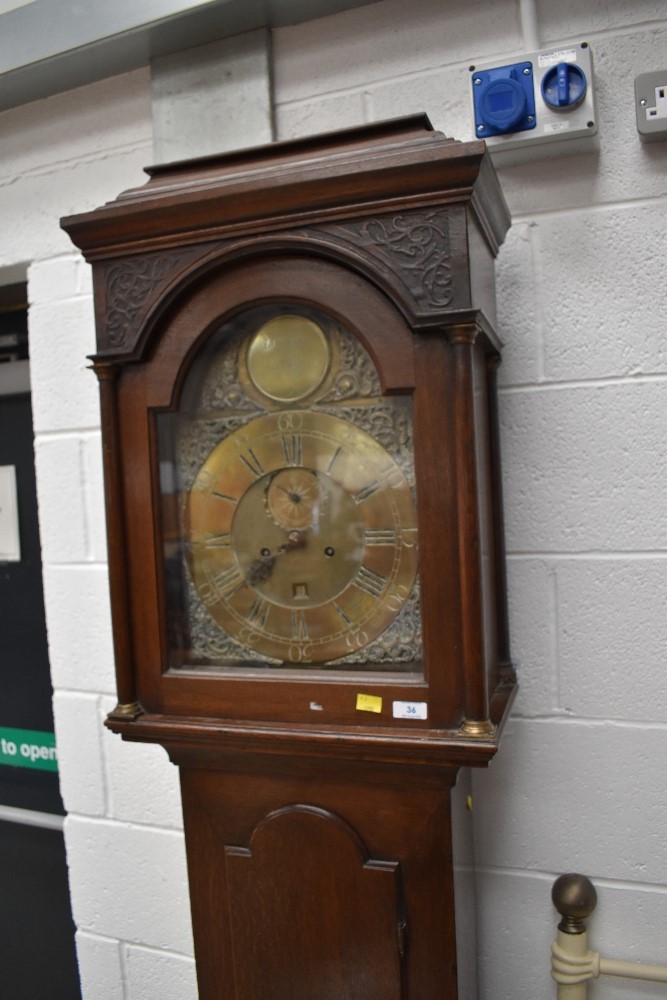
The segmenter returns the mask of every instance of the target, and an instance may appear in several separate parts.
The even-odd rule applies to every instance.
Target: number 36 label
[[[427,702],[415,702],[393,701],[393,718],[406,719],[427,720]]]

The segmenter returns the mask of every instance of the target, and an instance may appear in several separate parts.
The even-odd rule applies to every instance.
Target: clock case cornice
[[[497,350],[500,345],[494,333],[493,261],[511,220],[483,142],[461,143],[435,132],[424,114],[403,119],[197,160],[150,168],[147,185],[129,190],[96,211],[62,219],[62,225],[93,267],[98,338],[97,362],[140,360],[149,345],[152,331],[178,294],[211,271],[260,255],[316,255],[358,269],[392,299],[415,330],[474,326]]]
[[[483,142],[461,143],[434,131],[426,115],[420,115],[198,159],[146,168],[150,178],[147,184],[127,191],[95,211],[62,219],[62,225],[89,260],[223,238],[231,230],[253,232],[292,227],[296,216],[304,223],[391,211],[393,207],[441,205],[469,201],[495,255],[510,225],[510,217]]]

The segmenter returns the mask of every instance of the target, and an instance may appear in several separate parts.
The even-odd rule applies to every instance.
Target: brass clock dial
[[[417,570],[416,515],[410,487],[398,464],[376,439],[347,420],[321,411],[292,409],[260,415],[216,444],[197,474],[189,494],[186,519],[191,574],[199,597],[214,620],[239,642],[266,657],[283,662],[305,664],[335,660],[365,647],[397,616],[412,590]]]

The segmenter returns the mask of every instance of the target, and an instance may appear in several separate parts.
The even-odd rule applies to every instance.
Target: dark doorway
[[[53,731],[52,697],[44,607],[34,461],[31,401],[29,388],[26,287],[16,285],[0,287],[0,470],[16,484],[19,558],[0,555],[0,691],[0,761],[0,972],[2,995],[15,1000],[77,1000],[80,994],[61,817],[64,813],[55,762],[46,758]]]

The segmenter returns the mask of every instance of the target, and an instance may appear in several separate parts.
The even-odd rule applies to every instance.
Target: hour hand
[[[247,582],[252,586],[269,579],[273,571],[273,567],[276,559],[283,554],[291,550],[302,548],[306,543],[305,533],[297,530],[291,530],[288,534],[287,539],[275,551],[263,550],[259,559],[255,559],[250,565],[247,575]]]

